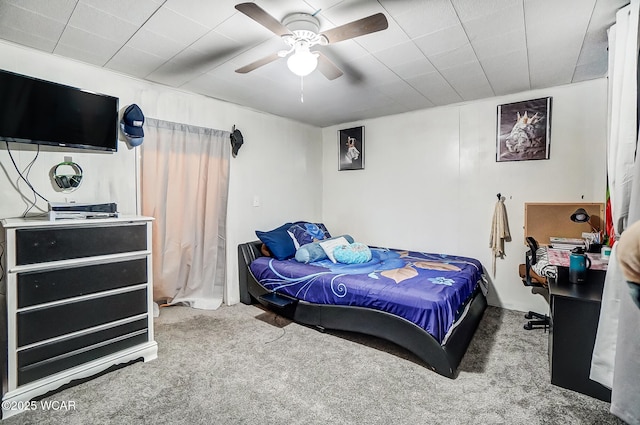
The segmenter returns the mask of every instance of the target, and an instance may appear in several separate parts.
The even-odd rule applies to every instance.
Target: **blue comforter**
[[[472,294],[482,278],[483,269],[479,261],[464,257],[380,248],[371,248],[372,258],[368,263],[350,265],[332,262],[328,259],[308,264],[299,263],[293,259],[282,261],[267,257],[260,257],[251,263],[250,268],[257,280],[267,289],[313,303],[366,307],[391,313],[411,321],[428,332],[441,344],[461,309]]]

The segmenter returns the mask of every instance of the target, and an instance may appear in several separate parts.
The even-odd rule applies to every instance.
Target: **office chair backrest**
[[[536,240],[532,237],[526,237],[526,240],[529,247],[530,253],[530,257],[529,262],[530,260],[530,265],[532,265],[536,264],[537,260],[537,255],[536,255],[538,248],[538,244]]]

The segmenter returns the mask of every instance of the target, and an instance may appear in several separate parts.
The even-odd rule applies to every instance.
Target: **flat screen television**
[[[91,92],[2,70],[0,70],[0,141],[39,144],[106,151],[117,151],[118,137],[118,118],[119,98]]]

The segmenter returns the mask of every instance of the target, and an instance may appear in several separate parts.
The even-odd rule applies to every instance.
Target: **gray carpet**
[[[524,331],[522,313],[489,307],[462,362],[459,377],[452,381],[425,368],[412,354],[384,341],[350,333],[325,333],[293,323],[257,307],[240,304],[209,312],[180,307],[163,308],[155,323],[159,358],[149,363],[135,363],[48,396],[45,401],[75,401],[75,411],[29,411],[3,421],[2,425],[27,424],[413,424],[622,424],[609,411],[609,404],[550,384],[547,351],[547,334],[541,330]]]

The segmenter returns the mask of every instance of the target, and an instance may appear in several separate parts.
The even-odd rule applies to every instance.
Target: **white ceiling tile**
[[[187,46],[211,30],[207,27],[164,7],[162,7],[146,22],[142,28],[162,36],[173,40],[180,44]]]
[[[581,40],[585,35],[594,6],[595,0],[567,0],[561,1],[549,0],[525,1],[525,21],[528,45],[542,45],[548,43],[552,45],[556,41],[568,38]],[[573,19],[566,19],[570,15]]]
[[[209,28],[214,28],[221,23],[237,12],[234,6],[239,1],[233,0],[216,0],[212,1],[194,0],[167,0],[162,6],[179,14],[203,25]]]
[[[234,65],[234,69],[239,68],[255,61],[277,52],[283,48],[281,40],[277,37],[265,41],[256,46],[255,46],[236,55],[231,59]]]
[[[352,40],[357,43],[370,52],[375,52],[386,49],[399,44],[405,43],[410,40],[403,30],[393,21],[391,21],[388,28],[384,30],[354,38]]]
[[[325,10],[330,8],[336,5],[342,1],[344,0],[305,0],[305,4],[306,2],[312,9],[319,10]]]
[[[378,13],[385,13],[385,11],[377,1],[343,1],[330,8],[321,10],[318,15],[322,21],[325,19],[329,21],[330,25],[321,25],[321,31],[352,22],[372,15]]]
[[[189,46],[189,49],[199,51],[208,55],[212,58],[230,58],[248,49],[248,46],[236,42],[221,34],[214,30],[205,35]]]
[[[599,33],[588,33],[579,55],[578,64],[589,63],[596,61],[603,62],[606,67],[607,65],[607,58],[608,40],[605,38],[601,38]]]
[[[429,34],[418,37],[413,40],[418,48],[428,57],[453,50],[466,45],[470,42],[469,41],[464,30],[460,24],[456,24],[456,25],[433,32]]]
[[[63,24],[67,22],[69,16],[73,11],[76,6],[77,0],[49,0],[45,1],[39,0],[4,0],[7,4],[11,4],[22,9],[33,12]]]
[[[436,72],[411,78],[406,80],[409,84],[421,93],[431,102],[435,105],[445,105],[462,101],[463,100],[460,96],[441,75],[440,73]]]
[[[36,48],[40,48],[48,52],[52,52],[64,29],[64,25],[57,21],[26,9],[20,8],[8,3],[0,3],[0,34],[7,40],[17,43]]]
[[[407,34],[411,38],[415,38],[423,35],[432,33],[459,24],[459,20],[454,9],[449,0],[430,0],[421,2],[413,2],[414,7],[404,12],[394,15],[394,19]]]
[[[523,0],[484,0],[480,1],[458,0],[451,0],[457,14],[463,22],[479,18],[488,15],[494,14],[513,7],[523,9]]]
[[[95,65],[101,66],[109,60],[104,53],[105,52],[93,51],[89,51],[79,48],[75,45],[69,45],[61,42],[56,47],[53,53],[60,56]]]
[[[218,99],[229,101],[236,103],[244,103],[252,99],[258,90],[251,86],[227,80],[224,84],[219,84],[219,77],[212,74],[203,74],[183,85],[182,89],[193,90]]]
[[[629,4],[630,0],[596,0],[596,3],[594,7],[593,12],[589,20],[589,31],[593,30],[597,31],[603,28],[608,28],[615,23],[615,14],[611,11],[615,11]]]
[[[571,38],[566,38],[556,39],[548,44],[543,44],[539,42],[533,43],[528,43],[528,48],[529,68],[531,75],[530,79],[532,84],[532,88],[545,87],[549,84],[556,85],[567,84],[571,82],[574,69],[577,63],[582,44],[582,40],[578,35]]]
[[[288,15],[292,13],[306,13],[313,14],[316,10],[305,2],[301,0],[289,0],[285,1],[279,0],[254,0],[255,3],[275,19],[280,22]],[[236,12],[251,22],[252,20],[240,12]],[[256,25],[261,25],[254,21],[252,22]]]
[[[408,112],[409,110],[406,106],[398,102],[388,102],[381,106],[367,107],[367,108],[356,111],[361,113],[361,116],[374,118],[379,117],[393,115]]]
[[[54,49],[57,43],[57,39],[47,38],[42,37],[32,32],[27,32],[13,28],[7,25],[0,25],[0,39],[9,41],[29,47],[51,53]]]
[[[376,86],[376,89],[393,99],[397,102],[406,106],[410,109],[433,107],[435,105],[428,100],[425,96],[405,81],[400,80],[384,84],[380,84]]]
[[[466,44],[453,50],[433,55],[428,56],[428,58],[437,69],[444,69],[458,66],[462,64],[476,62],[477,60],[474,50],[470,44]]]
[[[526,38],[524,32],[520,29],[509,33],[505,33],[500,36],[497,36],[489,38],[478,39],[471,42],[474,50],[481,63],[484,58],[488,58],[496,56],[502,56],[509,52],[516,51],[525,51],[526,47]]]
[[[575,68],[572,80],[573,83],[594,79],[594,76],[606,77],[607,73],[607,65],[606,61],[597,60],[599,61],[587,62],[579,65]]]
[[[278,39],[278,36],[274,34],[261,25],[241,13],[237,13],[216,27],[216,32],[223,34],[227,37],[241,44],[251,46],[270,38],[274,38]],[[284,42],[281,43],[284,47]]]
[[[383,50],[379,50],[372,55],[388,66],[395,64],[400,64],[408,62],[412,62],[420,58],[425,58],[425,56],[419,48],[411,41],[408,41]]]
[[[627,0],[256,0],[258,5],[278,21],[293,12],[317,13],[322,31],[380,12],[384,13],[390,23],[387,30],[318,48],[345,73],[342,77],[329,82],[318,70],[303,79],[305,102],[300,104],[301,79],[288,70],[283,58],[246,74],[237,74],[235,69],[284,48],[283,41],[261,25],[235,9],[236,0],[0,0],[0,39],[98,65],[137,77],[149,75],[151,80],[320,126],[462,101],[483,96],[502,95],[600,77],[607,71],[606,30],[614,22],[616,10],[627,4]]]
[[[471,100],[491,97],[495,95],[484,72],[479,63],[475,62],[459,66],[440,70],[441,74],[459,95],[465,100]]]
[[[195,72],[198,74],[205,73],[218,66],[230,58],[234,51],[217,51],[205,52],[190,48],[186,48],[170,60],[174,65],[182,67],[185,71],[184,73],[191,75]]]
[[[392,64],[388,65],[391,70],[397,74],[400,78],[405,79],[420,75],[437,71],[429,60],[425,58],[419,58],[414,61],[400,64]]]
[[[60,39],[54,53],[65,56],[64,51],[75,51],[74,59],[82,60],[80,52],[85,52],[86,57],[90,59],[86,60],[93,64],[103,65],[120,49],[120,44],[113,41],[71,26],[67,26]]]
[[[370,84],[374,84],[385,83],[397,79],[397,75],[373,56],[369,55],[358,59],[358,61],[349,63],[354,70],[364,77],[364,81]]]
[[[165,62],[165,59],[152,55],[146,52],[140,51],[127,46],[125,46],[117,52],[105,66],[107,68],[117,71],[140,78],[143,78],[155,70]]]
[[[493,56],[480,61],[486,76],[496,95],[501,95],[530,90],[531,88],[529,77],[528,63],[526,51],[522,50],[518,52],[512,52],[499,56]]]
[[[568,84],[572,82],[575,69],[573,66],[566,66],[562,68],[556,67],[549,69],[543,69],[536,72],[531,71],[531,77],[530,77],[532,88],[541,88],[550,87]]]
[[[64,28],[64,24],[55,19],[46,16],[29,10],[20,8],[14,5],[7,3],[0,3],[0,26],[9,26],[25,32],[33,32],[45,37],[52,37],[59,38]]]
[[[178,42],[147,30],[144,27],[133,35],[126,45],[137,50],[145,51],[151,54],[168,60],[186,47],[184,44]]]
[[[94,8],[83,3],[79,3],[67,24],[82,30],[119,43],[124,43],[137,31],[138,27],[130,22],[123,20],[105,12]]]
[[[163,1],[155,2],[152,0],[138,0],[134,1],[126,0],[111,0],[107,1],[101,0],[81,0],[77,5],[85,4],[138,26],[142,25],[160,6]]]
[[[333,55],[342,58],[346,60],[355,61],[362,57],[369,55],[370,53],[354,40],[348,40],[338,43],[322,47],[320,45],[317,50],[321,50],[326,53],[331,52],[329,53]]]
[[[155,70],[146,76],[146,79],[173,87],[178,87],[195,78],[203,73],[201,69],[197,69],[185,67],[183,63],[176,63],[171,61],[167,61]]]
[[[501,37],[506,38],[505,34],[519,31],[524,32],[524,12],[521,2],[514,6],[498,10],[495,13],[487,14],[471,19],[462,19],[462,24],[468,37],[471,41],[488,38]]]

